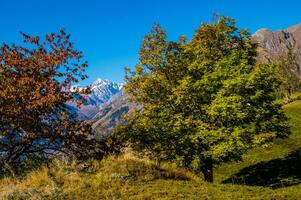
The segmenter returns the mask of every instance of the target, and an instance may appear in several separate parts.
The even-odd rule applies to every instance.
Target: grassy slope
[[[284,106],[284,110],[289,118],[289,122],[291,129],[292,134],[288,138],[284,139],[279,139],[275,141],[270,147],[266,148],[259,148],[253,149],[243,157],[243,162],[239,162],[227,164],[225,164],[217,169],[215,174],[217,182],[219,182],[227,178],[233,174],[246,167],[253,165],[262,161],[267,161],[272,160],[278,158],[285,158],[289,154],[297,149],[301,148],[301,101],[295,101],[291,103]]]
[[[200,178],[190,172],[176,167],[170,164],[165,164],[159,169],[150,161],[127,156],[116,158],[111,157],[101,162],[94,161],[80,165],[72,163],[57,162],[50,167],[44,167],[29,174],[23,179],[19,179],[7,178],[0,180],[0,199],[224,199],[301,199],[301,185],[296,184],[295,186],[283,187],[276,189],[272,189],[268,187],[254,186],[248,186],[241,184],[221,184],[221,182],[248,167],[249,168],[244,175],[249,185],[268,185],[270,180],[274,180],[273,184],[275,183],[290,183],[294,184],[301,180],[300,175],[285,173],[293,170],[291,168],[301,171],[301,164],[299,163],[299,157],[294,158],[285,168],[281,168],[281,161],[287,162],[289,153],[301,148],[301,101],[296,101],[283,107],[290,118],[290,122],[292,129],[292,134],[289,138],[276,141],[271,147],[254,149],[244,156],[243,161],[234,163],[224,164],[215,170],[215,184],[204,183]],[[259,170],[262,176],[270,173],[273,177],[256,177],[252,179],[252,174],[254,169]],[[262,163],[258,168],[253,168]]]

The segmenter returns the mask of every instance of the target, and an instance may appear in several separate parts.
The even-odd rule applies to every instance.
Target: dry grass
[[[70,162],[59,160],[54,161],[50,167],[43,167],[30,173],[25,177],[21,179],[5,178],[0,181],[0,199],[116,199],[124,197],[131,188],[132,183],[142,184],[160,179],[164,180],[201,181],[197,176],[186,170],[178,168],[173,164],[163,164],[159,169],[152,161],[144,159],[139,159],[128,154],[120,157],[109,157],[101,162],[93,160],[88,162],[82,163]]]
[[[242,170],[249,167],[256,166],[261,162],[265,163],[263,171],[268,174],[270,170],[274,170],[269,165],[277,161],[281,161],[285,160],[286,156],[297,149],[301,149],[301,101],[296,101],[283,107],[290,118],[290,122],[292,133],[291,137],[281,140],[276,140],[273,145],[267,148],[257,148],[252,150],[244,156],[244,161],[225,164],[215,170],[215,184],[209,184],[202,181],[198,176],[187,170],[176,167],[174,164],[164,164],[158,168],[153,161],[146,159],[141,159],[129,154],[118,157],[110,157],[100,162],[93,160],[84,163],[70,162],[63,160],[55,160],[48,167],[44,166],[27,174],[22,178],[18,178],[8,177],[0,179],[0,199],[31,200],[47,199],[52,200],[68,199],[72,200],[121,199],[217,199],[225,200],[240,199],[251,199],[255,200],[264,199],[268,200],[273,199],[277,200],[296,199],[301,199],[301,185],[287,186],[276,189],[272,189],[266,187],[226,184],[219,183]]]
[[[179,168],[172,164],[163,164],[159,169],[152,161],[145,159],[139,159],[130,155],[118,157],[109,157],[101,162],[97,161],[91,161],[83,163],[70,162],[59,160],[54,161],[49,167],[43,167],[30,173],[25,177],[21,179],[11,178],[5,178],[0,181],[0,199],[29,200],[63,200],[61,199],[80,200],[119,199],[178,199],[220,199],[224,200],[241,199],[297,199],[301,195],[299,186],[294,186],[287,189],[281,189],[273,190],[268,188],[260,187],[241,186],[228,184],[209,184],[204,182],[196,175],[184,169]]]

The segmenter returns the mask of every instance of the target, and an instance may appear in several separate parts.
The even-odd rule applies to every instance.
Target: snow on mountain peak
[[[123,83],[118,83],[112,82],[106,79],[104,79],[98,78],[97,80],[92,83],[91,87],[92,91],[94,89],[96,89],[100,87],[111,87],[116,89],[121,90],[123,86]]]
[[[111,82],[109,80],[105,79],[97,78],[99,79],[97,79],[92,83],[92,87],[94,86],[98,87],[96,86],[103,85],[107,85]]]
[[[122,91],[123,85],[123,83],[117,83],[108,81],[110,80],[98,78],[91,85],[91,94],[86,95],[87,102],[78,109],[83,113],[83,114],[89,118],[93,117],[98,111],[99,107],[103,104],[107,102],[111,99],[111,97],[118,93]],[[70,88],[75,91],[75,90],[82,87],[75,85]]]

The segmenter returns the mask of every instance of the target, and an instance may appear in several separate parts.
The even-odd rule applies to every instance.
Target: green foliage
[[[244,30],[238,30],[233,19],[222,17],[215,24],[202,24],[195,34],[191,42],[187,42],[183,37],[179,42],[167,42],[165,31],[156,24],[150,33],[144,39],[140,52],[140,61],[133,72],[128,70],[125,88],[131,99],[141,105],[141,109],[131,113],[126,123],[116,129],[115,134],[120,134],[123,139],[127,140],[135,150],[147,153],[159,160],[171,160],[176,162],[181,166],[193,168],[204,173],[206,181],[212,181],[213,164],[217,164],[225,161],[238,160],[249,148],[259,145],[263,145],[278,137],[285,137],[288,133],[285,116],[280,105],[275,103],[275,92],[280,83],[277,77],[274,64],[256,63],[256,45],[251,42],[248,33]]]
[[[294,42],[292,45],[288,45],[287,50],[287,51],[279,53],[274,60],[274,62],[278,63],[278,67],[279,71],[278,72],[279,78],[281,81],[281,85],[279,92],[285,97],[284,99],[284,103],[288,103],[292,101],[292,94],[299,90],[300,90],[301,84],[301,73],[300,64],[298,63],[300,59],[300,55],[299,57],[300,52],[296,50],[296,46]]]

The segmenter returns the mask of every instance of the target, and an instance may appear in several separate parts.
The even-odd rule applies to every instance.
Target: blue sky
[[[74,41],[76,48],[84,52],[85,58],[89,63],[87,71],[89,78],[81,83],[84,85],[89,84],[99,77],[109,79],[113,81],[119,82],[123,81],[125,66],[133,66],[137,63],[138,57],[138,51],[143,37],[151,28],[155,21],[159,23],[167,30],[169,40],[176,40],[179,35],[186,35],[190,39],[196,28],[203,22],[209,22],[212,18],[213,13],[217,13],[235,18],[239,27],[244,28],[248,28],[251,33],[260,28],[268,28],[272,30],[282,29],[301,22],[301,0],[184,0],[82,0],[0,0],[0,42],[19,42],[21,38],[19,34],[19,31],[35,35],[43,35],[50,32],[54,32],[63,27],[71,36],[72,41]]]

